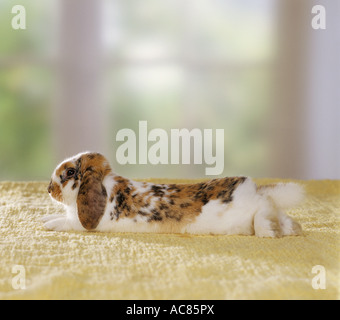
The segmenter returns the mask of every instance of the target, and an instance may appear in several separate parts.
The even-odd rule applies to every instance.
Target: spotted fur
[[[116,201],[114,207],[110,215],[111,220],[118,220],[122,218],[133,218],[139,215],[146,217],[148,222],[159,221],[173,221],[171,222],[193,221],[195,217],[199,215],[203,206],[207,204],[210,200],[215,200],[220,199],[222,203],[228,203],[232,201],[232,195],[237,186],[245,181],[246,177],[223,178],[195,184],[161,184],[141,183],[140,188],[136,187],[136,183],[117,175],[114,179],[117,183],[114,187],[111,193],[110,202]]]
[[[300,187],[296,185],[258,187],[249,177],[229,177],[192,184],[156,184],[134,181],[114,174],[105,158],[101,154],[86,152],[66,160],[58,166],[53,174],[48,190],[52,198],[65,204],[68,212],[64,218],[45,219],[45,227],[54,230],[87,230],[121,232],[158,232],[232,234],[253,234],[274,237],[284,235],[301,234],[301,227],[281,210],[285,203],[276,200],[280,196],[290,193],[286,201],[287,206],[300,200],[302,192]],[[284,225],[280,226],[281,221]],[[279,202],[281,207],[277,206]]]

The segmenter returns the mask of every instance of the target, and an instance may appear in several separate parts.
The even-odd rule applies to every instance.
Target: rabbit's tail
[[[305,192],[304,188],[300,185],[295,183],[279,183],[272,185],[267,185],[258,187],[258,193],[270,197],[274,202],[277,207],[281,209],[286,209],[297,206],[304,200],[305,196]]]

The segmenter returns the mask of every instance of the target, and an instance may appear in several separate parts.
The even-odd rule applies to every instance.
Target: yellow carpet
[[[305,236],[274,239],[265,239],[252,236],[192,236],[172,234],[94,233],[73,233],[45,231],[39,219],[44,215],[61,212],[61,208],[52,203],[46,191],[47,182],[0,182],[0,299],[339,299],[340,275],[339,253],[340,245],[339,227],[340,205],[340,181],[323,181],[299,181],[306,186],[308,194],[305,204],[289,212],[303,227]],[[322,266],[324,273],[311,271],[316,264]],[[315,289],[322,281],[320,277],[325,279],[325,289]],[[259,184],[275,182],[280,180],[256,180]],[[156,183],[176,180],[157,180]]]

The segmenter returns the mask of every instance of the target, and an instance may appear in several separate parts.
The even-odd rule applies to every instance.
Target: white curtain
[[[277,75],[275,88],[274,111],[272,117],[272,176],[286,178],[309,179],[340,179],[340,160],[339,156],[340,142],[340,133],[339,58],[340,2],[331,0],[320,1],[300,0],[281,0],[278,10],[279,15]],[[313,16],[312,9],[315,4],[322,4],[326,10],[326,29],[313,30],[311,23]]]
[[[106,143],[106,127],[107,119],[102,97],[103,84],[102,80],[102,35],[101,24],[102,12],[101,8],[102,0],[60,0],[59,48],[57,68],[58,79],[56,103],[53,118],[55,137],[55,142],[57,157],[61,159],[82,151],[89,150],[105,152]]]

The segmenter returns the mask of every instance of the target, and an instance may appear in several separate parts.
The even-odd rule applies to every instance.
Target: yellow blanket
[[[160,234],[53,232],[44,230],[39,219],[46,214],[53,214],[63,211],[60,207],[52,203],[46,191],[47,182],[0,182],[0,299],[338,299],[340,283],[339,245],[340,181],[323,181],[298,181],[306,186],[308,194],[306,203],[288,213],[303,226],[304,235],[299,237],[287,237],[276,239],[259,238],[252,236],[199,236],[171,234]],[[260,184],[275,182],[279,180],[262,179],[255,181]],[[158,182],[169,182],[169,180],[148,180]]]

